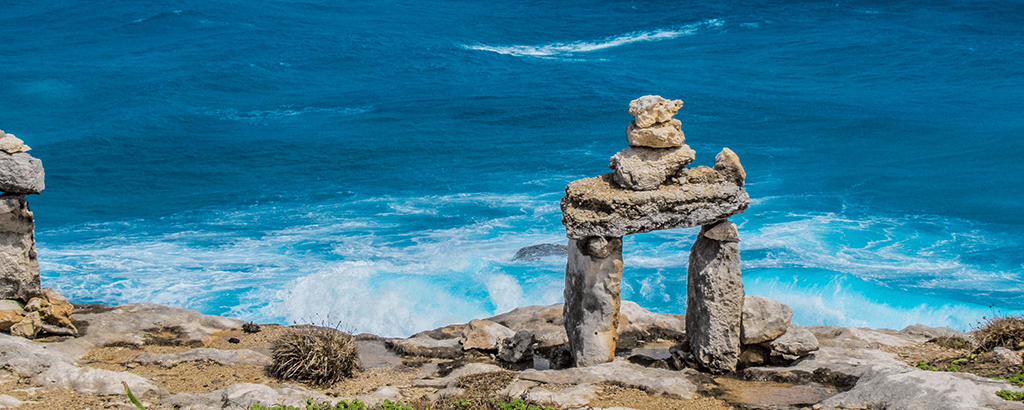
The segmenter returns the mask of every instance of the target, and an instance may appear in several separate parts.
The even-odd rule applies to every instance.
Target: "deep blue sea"
[[[1024,312],[1024,1],[968,1],[749,2],[733,6],[712,2],[596,0],[587,2],[450,0],[84,1],[0,2],[0,128],[25,140],[45,165],[47,190],[29,199],[34,212],[43,283],[82,303],[158,302],[260,322],[334,324],[348,330],[394,336],[499,313],[519,306],[562,302],[564,256],[512,262],[518,248],[566,241],[558,203],[567,182],[608,172],[608,158],[626,146],[629,101],[648,93],[686,101],[679,115],[688,144],[698,152],[696,165],[710,165],[723,146],[736,151],[746,169],[751,208],[732,219],[740,226],[745,290],[791,304],[795,323],[900,328],[915,323],[969,329],[985,317]],[[679,314],[685,310],[687,256],[697,231],[685,228],[626,237],[623,297],[655,311]]]

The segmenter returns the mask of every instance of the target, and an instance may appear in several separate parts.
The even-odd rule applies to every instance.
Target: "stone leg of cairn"
[[[564,323],[568,337],[568,344],[576,366],[585,367],[613,361],[616,346],[620,304],[620,284],[623,267],[621,238],[595,236],[579,240],[573,239],[569,240],[564,292],[565,306],[563,311]]]
[[[0,300],[11,299],[26,301],[40,293],[41,289],[40,274],[34,238],[34,220],[32,212],[29,210],[25,195],[4,194],[0,198]]]
[[[686,326],[690,347],[696,361],[712,373],[725,373],[735,371],[740,353],[741,339],[741,322],[744,294],[741,278],[739,236],[736,225],[726,220],[717,223],[704,225],[692,247],[689,259],[687,297]]]

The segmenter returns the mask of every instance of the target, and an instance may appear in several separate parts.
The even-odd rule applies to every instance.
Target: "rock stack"
[[[570,351],[577,366],[597,365],[614,359],[620,303],[619,285],[623,271],[622,236],[664,229],[701,226],[700,232],[690,251],[687,294],[686,327],[690,353],[697,366],[715,373],[733,372],[740,363],[741,346],[750,346],[751,356],[760,353],[785,360],[806,353],[807,348],[784,340],[787,329],[773,329],[770,334],[744,339],[742,332],[744,293],[741,279],[738,229],[728,218],[745,210],[751,200],[743,188],[746,174],[736,154],[726,147],[716,156],[714,167],[685,168],[694,160],[695,152],[686,144],[680,121],[673,118],[684,103],[679,100],[670,100],[657,96],[645,96],[630,102],[629,112],[635,119],[626,129],[629,146],[612,157],[609,165],[613,173],[574,181],[567,186],[561,205],[566,233],[569,239],[564,296],[566,301],[563,313]],[[750,357],[749,363],[757,362],[757,357]]]
[[[41,333],[50,334],[75,335],[77,331],[70,321],[71,304],[56,291],[41,288],[40,275],[34,237],[34,217],[28,206],[26,195],[40,193],[45,189],[43,163],[26,152],[30,149],[22,140],[13,135],[0,130],[0,203],[0,331],[31,338]]]
[[[41,161],[28,154],[30,148],[12,134],[5,133],[0,129],[0,210],[0,299],[18,299],[26,302],[41,291],[38,263],[34,240],[34,219],[26,200],[26,194],[39,194],[44,188],[44,173]]]
[[[613,178],[618,185],[634,191],[648,191],[657,189],[695,158],[695,151],[685,144],[685,138],[681,128],[681,120],[672,118],[684,104],[680,99],[672,101],[656,96],[644,96],[630,103],[629,112],[636,119],[627,126],[627,140],[630,146],[615,154],[610,161],[610,168],[614,171]]]

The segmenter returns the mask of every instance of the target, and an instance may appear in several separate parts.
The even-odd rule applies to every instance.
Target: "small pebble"
[[[227,340],[229,343],[236,344],[240,343],[240,339],[232,337]]]

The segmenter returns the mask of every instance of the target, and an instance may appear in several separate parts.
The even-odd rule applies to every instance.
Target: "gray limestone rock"
[[[786,361],[792,361],[809,354],[815,351],[819,350],[819,343],[815,335],[805,328],[790,324],[786,332],[776,339],[764,343],[764,346],[768,348],[772,357]]]
[[[388,349],[400,355],[407,356],[415,356],[435,358],[450,359],[461,357],[463,353],[459,338],[443,339],[438,340],[423,334],[405,339],[391,339],[384,342]]]
[[[499,345],[497,357],[498,359],[508,363],[517,363],[533,358],[533,352],[534,334],[529,331],[523,330],[515,333],[513,337],[507,338],[501,341]]]
[[[652,191],[635,191],[623,188],[614,182],[613,174],[577,180],[568,185],[561,206],[567,237],[574,239],[580,239],[592,236],[620,237],[631,234],[659,230],[703,225],[724,219],[744,211],[750,203],[750,198],[746,191],[709,167],[699,167],[692,169],[683,168],[680,184],[663,185]]]
[[[1003,409],[1024,410],[1024,404],[1004,400],[995,395],[996,391],[1006,389],[1016,391],[1023,390],[1000,380],[988,379],[965,373],[924,371],[910,366],[894,354],[879,349],[886,347],[906,347],[921,343],[928,338],[892,330],[831,327],[804,327],[820,341],[820,349],[790,367],[763,367],[746,369],[743,377],[749,380],[791,381],[794,375],[832,374],[832,379],[846,378],[853,380],[840,389],[839,393],[821,402],[823,409],[875,409],[910,410],[941,409],[948,410]],[[943,332],[947,329],[917,326],[915,330],[922,333]]]
[[[737,228],[734,223],[727,221],[723,221],[714,224],[704,231],[703,235],[708,238],[713,240],[729,242],[740,242],[740,236]]]
[[[514,331],[498,323],[487,320],[474,319],[469,322],[463,332],[463,336],[461,341],[463,349],[497,350],[500,342],[504,339],[509,338],[515,335]]]
[[[680,147],[684,145],[685,141],[685,137],[683,131],[681,131],[681,122],[675,118],[668,121],[654,124],[648,127],[641,127],[637,125],[635,121],[630,123],[627,129],[627,140],[630,145],[642,147],[659,148],[665,148]]]
[[[792,317],[792,308],[783,303],[760,296],[748,295],[744,298],[741,328],[741,344],[748,345],[760,343],[775,339],[784,334],[789,327]]]
[[[546,347],[564,344],[568,341],[564,325],[563,310],[563,304],[559,303],[548,306],[530,306],[520,307],[508,312],[492,317],[487,319],[501,324],[517,332],[525,330],[533,333],[538,347]]]
[[[651,148],[632,146],[625,148],[610,158],[609,168],[613,170],[613,176],[616,183],[625,188],[636,191],[646,191],[655,190],[681,169],[694,160],[695,156],[695,151],[685,144],[677,148]]]
[[[691,368],[680,371],[648,368],[619,359],[612,362],[583,368],[575,368],[560,370],[527,370],[520,373],[520,380],[532,381],[546,384],[567,385],[574,385],[610,383],[622,386],[637,388],[653,394],[661,394],[684,399],[691,399],[698,389],[697,385],[693,382],[699,373]]]
[[[739,243],[719,241],[708,238],[703,233],[709,228],[705,225],[691,248],[688,272],[686,321],[689,344],[695,359],[699,364],[714,373],[724,373],[734,371],[737,365],[741,342],[740,324],[743,308],[744,293],[741,277]]]
[[[724,148],[716,157],[714,168],[728,179],[737,185],[742,187],[745,182],[746,173],[738,157],[733,151],[728,148]]]
[[[16,195],[6,194],[0,196],[0,299],[14,299],[26,302],[41,291],[41,282],[34,237],[34,217],[28,206],[25,195]],[[0,157],[6,154],[0,153]]]
[[[23,141],[12,134],[6,134],[0,129],[0,150],[9,154],[11,154],[28,151],[32,149],[26,145],[25,145]]]
[[[640,127],[649,127],[657,123],[669,121],[678,111],[683,105],[683,100],[669,100],[656,95],[646,95],[634,100],[629,103],[629,112],[635,119],[635,123]]]
[[[12,300],[0,300],[0,332],[9,333],[12,326],[22,321],[26,312],[24,310],[19,302]]]
[[[11,194],[40,194],[45,188],[45,176],[42,161],[22,152],[11,154],[0,152],[0,192]]]
[[[520,260],[527,261],[535,261],[547,256],[563,256],[567,254],[567,249],[566,245],[546,244],[538,244],[519,249],[512,259],[514,261]]]
[[[155,363],[168,368],[173,367],[183,362],[196,361],[214,362],[223,365],[241,365],[264,366],[271,364],[272,360],[268,355],[247,349],[225,350],[206,348],[199,348],[180,353],[157,354],[146,352],[134,358],[133,362],[145,364]]]
[[[564,295],[566,301],[563,315],[570,351],[577,366],[591,366],[614,360],[620,303],[620,284],[623,266],[622,259],[622,238],[612,238],[594,237],[581,240],[570,239],[569,244],[569,254],[566,269]]]

